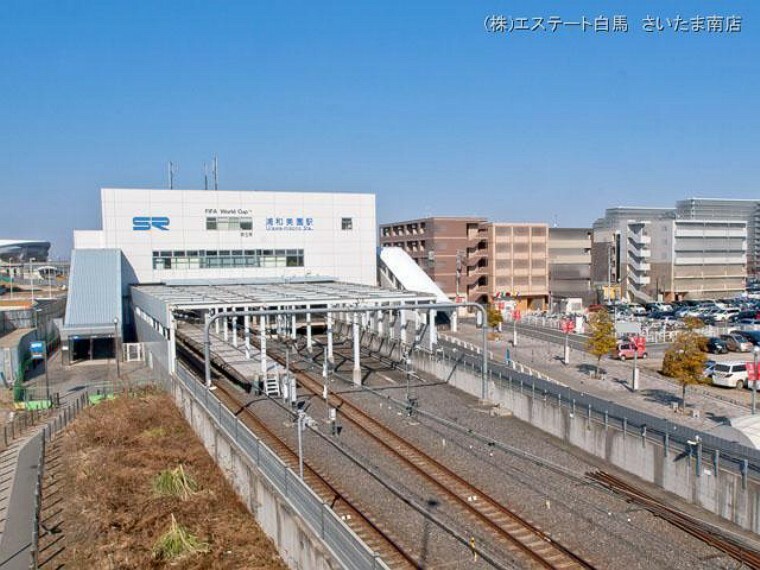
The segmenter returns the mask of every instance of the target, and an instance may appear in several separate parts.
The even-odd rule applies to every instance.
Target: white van
[[[733,388],[746,387],[748,384],[748,374],[745,361],[732,361],[730,362],[720,362],[715,365],[711,377],[712,385]]]

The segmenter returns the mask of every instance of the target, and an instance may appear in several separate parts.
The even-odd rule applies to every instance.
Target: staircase
[[[271,396],[278,397],[281,395],[280,389],[280,385],[277,377],[267,376],[264,383],[264,391],[267,396]]]

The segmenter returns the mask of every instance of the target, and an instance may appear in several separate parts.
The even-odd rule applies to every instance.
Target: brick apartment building
[[[522,309],[539,309],[545,306],[548,296],[548,226],[544,224],[526,224],[496,223],[475,217],[430,217],[380,225],[380,246],[385,247],[395,246],[405,250],[451,299],[459,298],[477,302],[489,302],[499,295],[513,297]]]

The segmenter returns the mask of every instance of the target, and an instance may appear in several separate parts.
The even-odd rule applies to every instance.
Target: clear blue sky
[[[252,0],[220,3],[182,2],[4,2],[0,22],[0,163],[2,198],[0,237],[36,237],[53,240],[55,255],[67,255],[72,228],[98,228],[100,186],[165,187],[167,159],[179,163],[177,186],[202,188],[202,163],[218,153],[221,189],[372,191],[377,194],[379,221],[430,214],[476,214],[507,221],[533,220],[566,225],[588,225],[607,207],[622,204],[665,206],[687,196],[760,197],[760,7],[756,1],[580,1],[433,0],[333,1]],[[488,34],[483,21],[490,14],[529,18],[559,16],[567,21],[621,14],[629,16],[629,34],[605,34],[566,29],[553,33]],[[648,14],[665,18],[736,14],[744,17],[738,34],[643,33],[640,20]]]

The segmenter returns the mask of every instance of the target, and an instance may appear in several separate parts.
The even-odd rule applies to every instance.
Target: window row
[[[206,217],[206,230],[225,231],[236,231],[238,230],[249,231],[253,229],[253,222],[251,217]]]
[[[219,268],[249,268],[304,267],[304,250],[299,249],[291,250],[199,250],[177,251],[153,251],[153,269],[196,269]]]

